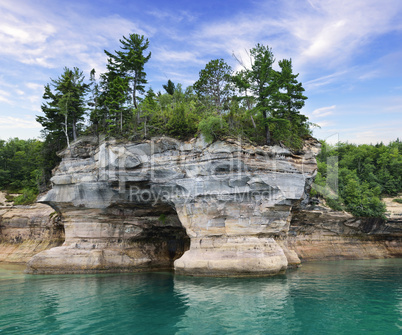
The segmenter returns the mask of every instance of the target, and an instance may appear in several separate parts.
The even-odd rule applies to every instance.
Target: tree
[[[102,128],[102,126],[100,123],[102,120],[102,112],[101,95],[100,86],[96,80],[96,72],[93,68],[90,73],[90,79],[91,95],[88,104],[90,111],[89,120],[91,124],[90,128],[96,136]]]
[[[60,160],[56,153],[64,148],[68,144],[70,139],[76,139],[82,130],[84,118],[86,111],[85,97],[89,89],[89,85],[85,83],[83,73],[76,67],[71,70],[65,66],[62,76],[54,80],[52,78],[50,84],[45,85],[45,91],[43,97],[45,101],[41,106],[44,116],[37,116],[35,120],[44,126],[42,133],[45,138],[45,142],[42,152],[44,159],[44,165],[43,165],[45,180],[50,179],[52,169]]]
[[[36,197],[38,192],[42,174],[42,168],[44,159],[41,153],[43,146],[43,142],[36,140],[21,140],[17,138],[14,138],[7,141],[0,141],[0,189],[6,189],[10,191],[19,192],[24,189],[30,189]]]
[[[211,99],[215,110],[218,114],[222,114],[223,111],[228,109],[230,97],[232,93],[231,84],[230,86],[231,80],[232,70],[230,66],[225,63],[223,59],[215,59],[206,64],[205,69],[202,69],[199,74],[199,78],[193,86],[196,92],[201,96],[207,99]]]
[[[141,111],[142,127],[139,127],[139,130],[143,130],[143,134],[146,139],[149,134],[157,134],[158,126],[159,121],[156,114],[158,109],[158,104],[156,100],[156,95],[151,87],[146,93],[144,100],[141,103],[139,108]]]
[[[144,71],[144,65],[147,63],[151,56],[151,52],[145,56],[144,54],[149,45],[149,41],[142,35],[134,34],[130,34],[128,39],[124,35],[120,42],[122,45],[120,51],[115,51],[115,55],[105,50],[106,55],[109,57],[107,66],[108,70],[117,73],[123,77],[126,77],[131,84],[132,97],[134,108],[138,108],[138,95],[145,92],[145,84],[147,83],[146,74]]]
[[[82,71],[75,67],[71,70],[65,66],[62,76],[55,80],[51,79],[51,84],[54,90],[51,89],[50,84],[46,84],[43,99],[48,102],[43,103],[41,108],[45,116],[36,116],[37,122],[41,123],[44,128],[46,134],[52,133],[57,137],[62,132],[67,140],[63,143],[69,143],[70,138],[76,140],[82,124],[86,111],[85,96],[89,89],[89,85],[83,82],[85,78]]]
[[[175,84],[169,79],[167,83],[167,84],[162,85],[162,86],[169,95],[173,95],[175,90]]]
[[[270,47],[258,44],[250,50],[250,58],[251,64],[250,68],[247,68],[244,63],[238,60],[244,69],[238,73],[236,81],[240,88],[246,91],[249,90],[256,100],[256,110],[262,114],[264,126],[266,142],[268,145],[271,144],[271,136],[269,126],[269,119],[275,106],[273,98],[278,90],[278,72],[273,69],[273,65],[275,61],[271,48]]]
[[[108,113],[108,117],[106,120],[107,127],[106,125],[107,130],[110,135],[117,135],[117,133],[123,134],[123,127],[124,121],[128,117],[123,117],[130,113],[128,107],[127,109],[126,104],[128,97],[128,82],[127,78],[123,78],[117,75],[116,75],[109,81],[108,93],[104,101],[105,106]]]
[[[305,115],[301,114],[300,111],[304,105],[307,97],[303,94],[305,90],[300,82],[297,81],[298,74],[293,74],[292,64],[291,60],[284,59],[278,62],[281,70],[278,74],[277,79],[277,89],[271,96],[273,108],[271,112],[271,116],[269,120],[273,131],[276,131],[273,135],[274,139],[282,141],[288,146],[297,147],[301,147],[301,138],[310,134],[308,119]]]

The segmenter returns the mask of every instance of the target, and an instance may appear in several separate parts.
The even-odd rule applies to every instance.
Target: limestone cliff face
[[[37,204],[33,206],[26,206],[4,207],[0,208],[0,262],[8,262],[25,263],[34,255],[42,251],[62,244],[64,240],[64,230],[57,215],[51,207],[41,204]]]
[[[60,154],[63,158],[52,179],[53,188],[40,202],[50,205],[62,216],[65,230],[65,241],[63,246],[44,251],[33,257],[28,264],[28,271],[36,273],[124,271],[173,268],[179,273],[194,275],[270,275],[285,271],[289,264],[296,264],[300,262],[295,253],[288,248],[286,240],[291,219],[292,208],[302,203],[315,175],[316,169],[315,156],[319,149],[319,144],[313,140],[306,143],[303,153],[295,155],[283,147],[257,147],[232,140],[207,144],[201,139],[183,142],[167,138],[160,138],[140,143],[98,142],[92,139],[82,139]]]

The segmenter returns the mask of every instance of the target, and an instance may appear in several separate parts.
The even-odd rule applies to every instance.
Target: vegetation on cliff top
[[[80,134],[106,135],[115,138],[123,138],[136,141],[162,135],[185,139],[195,136],[199,132],[204,133],[208,139],[213,140],[226,135],[239,136],[258,144],[274,144],[281,143],[293,149],[299,149],[302,145],[302,139],[311,135],[310,124],[307,117],[299,113],[306,99],[303,86],[297,79],[298,75],[293,73],[292,61],[284,59],[278,62],[278,70],[274,69],[275,59],[271,49],[267,46],[258,44],[249,51],[250,63],[247,67],[240,59],[236,58],[242,70],[236,72],[222,59],[211,60],[199,74],[199,78],[192,86],[184,87],[169,80],[163,87],[165,92],[156,92],[150,87],[146,87],[147,83],[145,67],[151,56],[148,39],[135,33],[120,39],[121,48],[114,52],[105,51],[108,58],[107,71],[96,78],[95,68],[91,71],[90,80],[86,83],[82,72],[78,69],[65,68],[62,74],[45,86],[44,101],[42,108],[44,115],[37,117],[37,121],[43,125],[46,146],[54,152],[67,145]]]
[[[271,48],[258,44],[249,51],[250,64],[246,64],[234,55],[241,69],[236,72],[222,59],[211,60],[200,72],[198,80],[191,86],[185,88],[179,83],[175,84],[169,79],[163,87],[165,92],[154,92],[147,84],[145,67],[151,56],[148,38],[135,34],[122,38],[120,50],[113,52],[104,51],[108,58],[107,71],[96,77],[95,69],[91,71],[89,81],[85,81],[84,73],[77,68],[65,68],[62,74],[45,86],[42,106],[43,116],[37,116],[37,121],[43,125],[44,143],[34,140],[25,141],[16,139],[0,142],[0,188],[23,193],[16,203],[29,203],[50,178],[52,170],[60,160],[56,153],[67,146],[80,135],[101,135],[134,141],[162,135],[185,139],[195,136],[201,131],[209,142],[229,135],[243,138],[258,144],[281,144],[296,150],[301,148],[303,139],[311,135],[311,123],[300,112],[307,98],[304,94],[304,89],[294,73],[291,60],[280,60],[275,70],[275,60]],[[323,149],[318,158],[318,173],[312,194],[322,196],[332,208],[346,210],[357,216],[382,217],[386,208],[380,200],[382,194],[392,195],[402,191],[401,144],[399,140],[386,146],[382,144],[357,146],[350,144],[340,144],[334,147],[323,143]],[[334,189],[339,189],[338,197],[334,196]],[[337,162],[331,161],[330,157],[337,157]],[[329,184],[332,188],[323,188]]]

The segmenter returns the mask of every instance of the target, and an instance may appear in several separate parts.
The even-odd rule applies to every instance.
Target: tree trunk
[[[135,109],[139,108],[138,107],[136,101],[136,80],[134,77],[133,88],[133,95],[132,93],[133,99],[133,104]]]
[[[266,140],[266,144],[269,145],[271,144],[271,139],[268,123],[267,121],[268,117],[266,109],[263,113],[265,121],[264,128],[265,128]]]
[[[250,115],[251,119],[254,129],[256,129],[256,125],[252,115]]]
[[[65,125],[64,130],[67,142],[68,147],[70,147],[68,132],[68,125],[67,120],[68,122],[68,116],[66,112],[65,117]]]
[[[72,126],[73,130],[73,140],[75,141],[77,138],[76,126],[76,122],[73,118]]]

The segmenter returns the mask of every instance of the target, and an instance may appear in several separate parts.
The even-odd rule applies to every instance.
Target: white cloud
[[[323,128],[327,127],[335,125],[334,124],[334,123],[330,121],[320,121],[316,123],[319,127]]]
[[[195,64],[205,64],[205,62],[198,58],[199,54],[198,52],[186,51],[179,51],[169,50],[165,48],[154,48],[153,57],[157,58],[159,63],[166,63],[170,64],[174,67],[177,67],[179,65],[176,63]]]
[[[7,116],[3,117],[0,117],[0,129],[18,129],[22,128],[27,129],[36,128],[40,128],[42,127],[38,122],[30,120],[19,118]]]
[[[10,93],[6,91],[0,90],[0,102],[4,102],[8,104],[12,104],[12,101],[8,98],[10,97]]]
[[[348,74],[348,71],[339,71],[341,72],[337,72],[317,78],[308,81],[304,83],[304,87],[309,90],[318,89],[331,84],[338,80],[343,76]]]
[[[332,114],[336,107],[336,105],[331,105],[333,106],[323,107],[316,109],[311,113],[312,115],[313,116],[317,118],[324,117]]]
[[[176,22],[180,22],[184,20],[188,21],[190,22],[195,20],[196,16],[189,12],[184,10],[177,11],[173,11],[163,10],[164,11],[158,10],[151,10],[146,13],[160,20],[166,20],[164,19],[170,20]]]
[[[352,1],[342,0],[310,0],[311,9],[300,13],[300,6],[294,0],[288,4],[288,9],[292,8],[286,21],[288,23],[289,31],[297,40],[301,53],[302,62],[324,61],[327,66],[335,66],[343,63],[354,54],[362,51],[364,46],[374,38],[384,33],[401,29],[397,14],[401,12],[402,4],[399,0],[385,0],[380,2],[375,0],[356,0]]]
[[[2,18],[0,25],[0,54],[13,57],[17,61],[29,65],[37,65],[44,68],[53,68],[65,65],[76,66],[87,69],[94,65],[93,58],[99,61],[100,53],[103,57],[102,64],[107,59],[103,54],[103,49],[111,44],[117,45],[120,38],[134,31],[149,36],[156,30],[145,23],[142,29],[133,22],[116,15],[112,15],[105,17],[93,17],[89,15],[80,15],[76,13],[50,11],[46,6],[34,5],[27,3],[21,8],[25,10],[19,10],[17,5],[12,6],[6,1],[0,5],[0,14]]]
[[[27,82],[26,84],[25,82],[25,86],[32,90],[43,91],[44,87],[44,85],[42,84],[35,83],[31,82]]]

